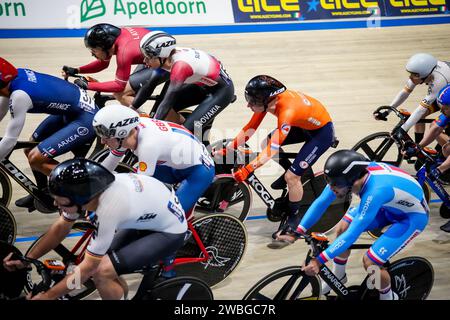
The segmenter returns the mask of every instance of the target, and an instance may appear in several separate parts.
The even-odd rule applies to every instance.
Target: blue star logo
[[[319,1],[317,0],[312,0],[307,2],[308,6],[308,12],[314,11],[317,12],[317,7],[319,3]]]

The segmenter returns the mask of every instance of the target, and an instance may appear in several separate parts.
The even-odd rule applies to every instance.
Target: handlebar
[[[398,109],[391,106],[380,106],[374,111],[377,112],[388,111],[390,114],[390,112],[394,112],[398,118],[399,117],[402,121],[406,121],[406,119],[410,116],[403,113],[402,110],[398,110]]]

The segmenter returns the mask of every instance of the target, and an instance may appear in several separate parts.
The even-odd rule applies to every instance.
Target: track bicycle
[[[331,289],[337,296],[327,295],[328,300],[379,300],[379,291],[374,288],[375,274],[367,276],[360,284],[346,287],[330,269],[325,264],[320,267],[318,276],[308,276],[302,271],[300,266],[293,266],[282,268],[269,274],[256,283],[244,296],[243,300],[319,300],[322,296],[320,279],[329,285]],[[391,289],[398,294],[400,300],[423,300],[427,298],[433,286],[434,278],[434,271],[430,262],[424,258],[412,256],[400,259],[393,262],[387,262],[385,265],[391,277]],[[328,247],[328,239],[324,234],[313,233],[302,237],[310,247],[305,260],[305,266],[313,258]],[[353,244],[349,249],[369,249],[372,244]]]
[[[245,228],[239,220],[232,216],[224,214],[214,214],[192,221],[188,221],[188,230],[185,244],[177,252],[174,265],[177,276],[193,276],[205,282],[211,287],[223,281],[237,268],[245,253],[247,246],[247,233]],[[82,235],[73,247],[61,243],[49,253],[50,257],[63,261],[64,265],[69,266],[77,265],[83,260],[85,251],[95,227],[87,221],[78,221],[71,228],[75,231],[81,231]],[[69,299],[82,299],[89,295],[96,289],[92,280],[88,280],[80,290],[72,293]],[[43,237],[41,236],[33,242],[27,251],[26,255],[32,250]],[[25,290],[32,290],[28,285]]]
[[[40,260],[28,258],[22,255],[18,249],[13,246],[0,241],[0,256],[1,260],[13,251],[12,261],[16,259],[34,265],[41,281],[37,283],[32,279],[30,267],[18,271],[10,272],[4,269],[3,264],[0,267],[0,299],[14,300],[21,299],[25,299],[24,293],[31,292],[33,296],[42,291],[46,291],[54,284],[65,278],[68,269],[62,261],[50,259],[47,259],[42,262]],[[160,264],[155,264],[149,270],[145,270],[139,286],[135,294],[130,300],[213,300],[213,294],[209,286],[203,281],[194,277],[189,277],[179,276],[169,279],[165,279],[161,277],[161,268]],[[64,300],[68,299],[68,295],[59,298],[59,300]],[[30,291],[24,290],[24,288],[31,288]]]

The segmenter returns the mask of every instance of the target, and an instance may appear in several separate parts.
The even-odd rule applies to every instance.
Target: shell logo
[[[148,166],[147,165],[145,162],[139,162],[139,171],[143,171],[142,172],[146,171]]]

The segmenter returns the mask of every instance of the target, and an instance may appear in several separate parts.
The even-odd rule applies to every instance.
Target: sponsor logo
[[[70,104],[62,103],[57,103],[53,102],[48,105],[48,108],[52,109],[56,109],[66,111],[70,106]]]
[[[248,181],[261,198],[272,210],[274,206],[274,199],[273,199],[265,188],[254,175],[251,175],[248,179]]]
[[[289,131],[290,133],[291,126],[287,124],[283,124],[281,127],[281,131],[284,135],[288,135]]]
[[[34,83],[38,83],[37,82],[36,74],[33,71],[28,69],[24,69],[24,70],[27,75],[28,82],[29,81]]]
[[[73,135],[68,138],[64,140],[59,142],[58,144],[58,148],[60,149],[73,142],[80,137],[79,136],[78,134],[77,134],[75,134]]]
[[[310,117],[306,120],[309,122],[317,126],[320,126],[321,124],[322,123],[318,120],[312,117]]]
[[[229,260],[231,260],[231,258],[226,257],[222,257],[219,255],[217,247],[211,246],[205,248],[210,258],[206,262],[202,262],[203,267],[204,265],[204,270],[211,266],[212,267],[224,267]],[[203,253],[200,253],[200,258],[204,257]]]
[[[307,162],[303,161],[301,161],[300,164],[299,164],[302,169],[304,169],[308,168],[309,164]]]
[[[38,190],[37,186],[30,180],[12,164],[7,160],[3,159],[5,160],[2,161],[5,168],[13,175],[15,179],[21,182],[27,189],[32,191],[33,192]],[[4,161],[8,161],[6,164]]]
[[[132,124],[139,121],[139,117],[138,116],[136,117],[128,118],[121,121],[119,121],[116,123],[114,124],[113,122],[110,126],[110,129],[115,129],[113,128],[128,126],[126,125]]]
[[[330,253],[332,253],[339,249],[341,247],[346,243],[346,241],[341,239],[340,241],[335,244],[332,245],[329,250],[330,250]]]
[[[139,169],[141,172],[145,172],[146,171],[148,166],[147,165],[145,162],[139,162]]]
[[[77,132],[80,136],[84,136],[88,134],[89,134],[89,129],[85,127],[79,127],[78,129],[77,127]]]
[[[348,291],[345,287],[335,275],[329,271],[329,270],[325,265],[321,270],[323,274],[331,283],[335,288],[336,289],[340,291],[344,296],[348,295]]]
[[[149,220],[153,219],[157,217],[157,214],[153,213],[148,213],[146,214],[145,214],[139,217],[136,221],[137,222],[145,222]]]
[[[396,203],[407,207],[411,207],[414,206],[414,203],[409,202],[405,200],[400,200]]]
[[[383,254],[387,253],[388,250],[386,248],[382,247],[383,248],[380,248],[378,252],[380,253],[378,254],[385,255]]]
[[[360,213],[359,220],[363,220],[367,211],[368,210],[371,203],[373,199],[373,196],[369,196],[364,204],[364,205]]]

